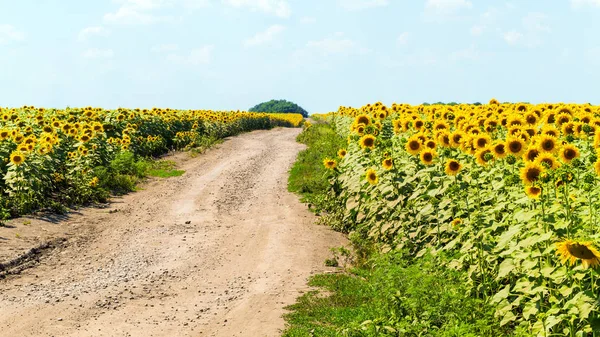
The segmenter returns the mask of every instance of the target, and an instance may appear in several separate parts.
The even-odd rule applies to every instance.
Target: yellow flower
[[[96,187],[99,181],[99,178],[98,177],[94,177],[94,179],[93,177],[89,183],[89,186],[92,187]]]
[[[500,159],[504,158],[507,154],[506,149],[506,143],[503,141],[496,141],[493,146],[492,149],[493,154],[495,158]]]
[[[344,158],[346,156],[347,152],[345,149],[340,149],[337,154],[338,154],[339,159],[340,158]]]
[[[451,224],[454,229],[458,229],[458,228],[462,223],[462,219],[458,218],[456,219],[454,219],[451,223]]]
[[[454,176],[458,174],[462,168],[462,166],[458,161],[453,159],[449,159],[446,163],[445,168],[445,173],[449,175]]]
[[[382,167],[386,170],[391,170],[393,167],[393,160],[390,158],[385,158],[382,163]]]
[[[575,146],[570,144],[565,144],[560,151],[560,155],[563,162],[568,163],[569,163],[580,155],[579,151]]]
[[[363,149],[368,148],[373,149],[375,146],[375,142],[376,138],[372,135],[368,134],[364,136],[359,140],[360,145]]]
[[[549,169],[555,169],[561,166],[558,160],[550,153],[541,153],[535,160],[536,163],[541,164],[546,164]]]
[[[15,151],[11,153],[10,158],[11,163],[18,166],[24,163],[24,162],[26,158],[25,154],[19,151]]]
[[[553,153],[556,152],[558,145],[558,140],[554,137],[547,134],[543,134],[539,140],[539,150],[543,152]]]
[[[420,153],[420,159],[423,164],[428,165],[432,165],[433,163],[433,161],[436,156],[436,152],[433,150],[427,148]]]
[[[526,186],[525,188],[525,192],[529,198],[534,199],[539,199],[539,198],[541,194],[542,190],[540,187],[532,186]]]
[[[477,164],[481,166],[486,166],[489,161],[493,159],[493,157],[492,150],[488,148],[483,148],[478,150],[475,154]],[[492,157],[490,159],[489,155],[490,156]]]
[[[531,162],[521,169],[521,179],[525,185],[531,185],[537,181],[538,181],[542,172],[544,172],[544,168],[539,164],[534,162]]]
[[[407,143],[405,147],[406,151],[413,155],[416,155],[420,153],[422,149],[422,145],[420,141],[416,136],[413,136],[409,138]]]
[[[324,159],[323,163],[325,167],[325,168],[333,170],[337,165],[336,161],[332,159],[327,158],[325,159]]]
[[[600,265],[600,254],[593,245],[591,241],[583,242],[566,239],[556,244],[557,251],[556,253],[561,259],[562,263],[571,265],[575,264],[577,260],[581,260],[582,264],[585,269],[596,267]]]
[[[506,140],[508,151],[509,153],[514,155],[516,158],[520,157],[523,152],[525,148],[525,143],[521,138],[513,137],[515,138],[510,138]]]
[[[372,185],[376,185],[378,182],[378,178],[377,174],[375,170],[371,168],[366,171],[366,180]]]
[[[533,162],[539,156],[540,152],[537,146],[531,145],[530,145],[527,150],[523,155],[523,160],[527,162]]]

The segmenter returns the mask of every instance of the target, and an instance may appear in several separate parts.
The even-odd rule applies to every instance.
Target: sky
[[[378,101],[417,104],[425,102],[488,102],[492,97],[502,101],[600,103],[600,0],[196,0],[0,0],[0,106],[13,107],[27,105],[61,108],[69,106],[120,107],[232,110],[245,110],[265,100],[284,99],[294,101],[310,112],[330,112],[341,106],[360,106]]]

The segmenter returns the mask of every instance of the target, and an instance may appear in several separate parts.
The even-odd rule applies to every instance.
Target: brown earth
[[[143,190],[114,200],[107,208],[87,208],[64,217],[17,219],[8,223],[15,228],[0,228],[0,262],[12,259],[41,243],[62,237],[41,255],[32,255],[27,269],[16,267],[0,283],[0,336],[279,336],[284,326],[284,307],[292,303],[306,288],[307,278],[313,273],[327,271],[322,262],[330,255],[328,248],[344,244],[343,236],[313,222],[316,218],[286,189],[288,172],[302,146],[294,141],[300,129],[281,129],[251,132],[228,140],[196,158],[179,154],[173,158],[186,173],[181,177],[150,181],[142,186]]]

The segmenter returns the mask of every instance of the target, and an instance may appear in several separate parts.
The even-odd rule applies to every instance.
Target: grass
[[[507,332],[501,329],[493,316],[493,309],[481,300],[465,296],[466,288],[459,273],[441,266],[437,258],[427,257],[415,263],[407,264],[401,253],[391,253],[373,257],[369,265],[354,269],[351,273],[329,274],[316,275],[310,281],[309,285],[321,289],[307,293],[299,299],[297,303],[287,308],[292,311],[285,316],[290,328],[282,336],[287,337],[314,336],[439,336],[443,337],[474,336],[505,336]]]
[[[331,158],[337,158],[337,152],[346,145],[345,140],[341,137],[327,124],[315,124],[304,131],[298,136],[297,141],[307,145],[307,149],[300,152],[297,159],[290,172],[290,176],[288,182],[288,189],[303,196],[303,200],[311,202],[313,196],[325,193],[329,187],[329,181],[328,176],[331,172],[323,167],[323,161],[326,157]]]
[[[150,176],[162,178],[177,177],[183,175],[186,171],[175,169],[176,163],[172,161],[156,161],[151,163],[150,167],[146,173]]]

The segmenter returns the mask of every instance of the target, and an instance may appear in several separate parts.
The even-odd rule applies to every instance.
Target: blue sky
[[[484,102],[495,96],[502,101],[521,101],[538,102],[556,101],[600,103],[600,0],[218,0],[0,0],[0,106],[30,105],[52,107],[80,106],[193,108],[245,110],[264,100],[282,98],[297,102],[311,112],[335,111],[340,105],[359,106],[377,101],[418,104],[431,101]]]

